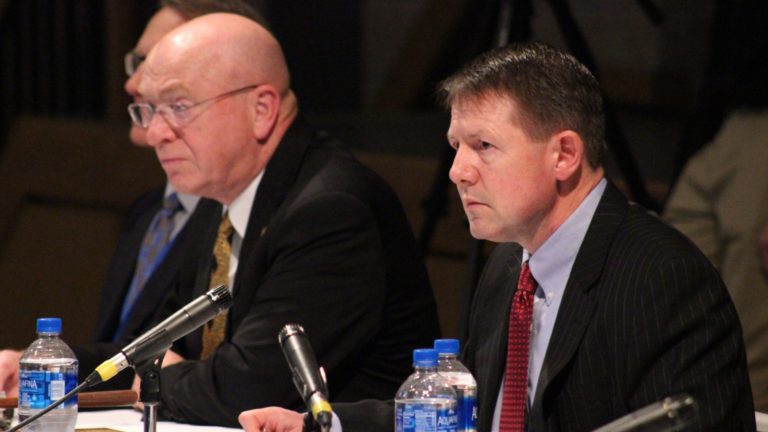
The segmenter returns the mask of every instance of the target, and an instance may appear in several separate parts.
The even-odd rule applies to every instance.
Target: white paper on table
[[[79,412],[76,429],[101,428],[107,428],[116,430],[122,432],[143,432],[143,428],[142,413],[128,408],[121,409]],[[157,426],[157,432],[196,431],[210,431],[214,432],[235,431],[242,429],[239,429],[211,426],[204,426],[185,424],[166,421],[158,421]]]

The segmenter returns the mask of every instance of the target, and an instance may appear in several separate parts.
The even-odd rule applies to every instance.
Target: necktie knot
[[[167,216],[171,216],[181,209],[181,204],[176,193],[172,193],[164,198],[162,205],[162,210]]]
[[[219,226],[217,236],[217,242],[223,239],[228,242],[234,230],[232,223],[228,216],[228,213],[225,213]]]
[[[522,264],[518,284],[518,290],[522,290],[524,295],[533,295],[534,292],[537,285],[537,283],[532,274],[528,263],[527,261]]]

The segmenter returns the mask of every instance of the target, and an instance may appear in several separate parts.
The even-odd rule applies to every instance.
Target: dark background
[[[497,0],[252,0],[270,22],[286,53],[301,108],[314,124],[329,130],[389,180],[400,194],[417,235],[422,239],[430,272],[440,304],[442,325],[447,334],[456,334],[455,317],[466,280],[465,263],[470,242],[445,177],[447,114],[435,107],[434,84],[478,53],[498,44],[499,21],[508,22],[508,40],[540,40],[572,51],[601,78],[612,116],[608,173],[632,198],[658,211],[687,157],[714,135],[730,105],[730,98],[754,55],[748,48],[767,23],[766,1],[684,0],[542,0],[501,2]],[[122,56],[131,49],[156,7],[155,0],[0,0],[0,277],[6,282],[0,285],[0,346],[23,345],[33,338],[34,316],[61,315],[72,342],[87,341],[103,274],[128,205],[142,191],[164,180],[151,152],[130,147],[127,138],[128,125]],[[429,217],[439,197],[446,197],[448,205]],[[500,19],[505,6],[511,14],[509,21]],[[425,224],[435,222],[434,236]],[[423,203],[433,188],[431,204]]]

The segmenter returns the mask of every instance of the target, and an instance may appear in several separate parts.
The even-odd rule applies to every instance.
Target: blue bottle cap
[[[36,325],[37,333],[61,333],[62,326],[62,322],[60,318],[37,318]]]
[[[438,355],[436,350],[432,349],[415,349],[413,352],[413,361],[415,367],[437,367],[437,359]]]
[[[460,344],[458,339],[438,339],[434,341],[434,349],[440,354],[451,354],[458,355],[460,350]]]

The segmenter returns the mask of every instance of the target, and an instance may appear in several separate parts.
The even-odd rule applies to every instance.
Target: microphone
[[[328,401],[328,393],[324,375],[318,366],[314,352],[302,327],[297,324],[288,324],[280,331],[278,339],[285,357],[292,371],[294,383],[313,418],[323,431],[329,431],[332,423],[332,415],[331,406]]]
[[[682,394],[668,397],[661,401],[656,402],[622,417],[593,431],[594,432],[627,432],[632,431],[655,432],[664,432],[681,431],[690,426],[698,419],[698,405],[694,398],[687,394]]]
[[[232,306],[233,298],[226,285],[219,285],[186,305],[163,321],[140,336],[124,348],[117,354],[97,367],[95,371],[86,380],[90,386],[107,381],[126,368],[156,357],[171,347],[174,341],[192,332],[219,314]]]

